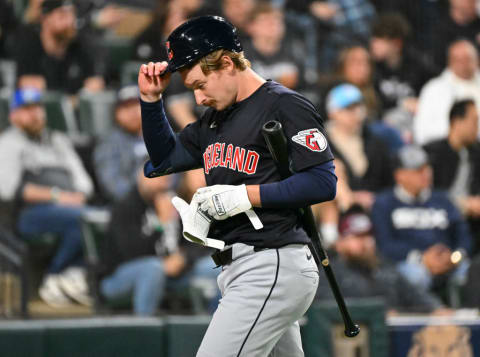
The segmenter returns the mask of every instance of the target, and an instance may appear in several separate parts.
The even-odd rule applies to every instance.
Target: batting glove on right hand
[[[217,185],[199,188],[192,199],[199,203],[200,209],[216,220],[224,220],[237,214],[242,213],[252,208],[247,192],[246,185],[243,184],[238,186],[232,185]]]

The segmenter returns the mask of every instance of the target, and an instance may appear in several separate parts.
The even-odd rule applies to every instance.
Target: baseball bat
[[[303,225],[311,242],[309,245],[316,263],[318,267],[322,266],[330,286],[343,319],[345,328],[345,336],[352,337],[357,336],[360,330],[358,325],[353,322],[329,262],[329,259],[325,250],[322,245],[321,238],[316,226],[310,206],[299,209]],[[262,132],[269,150],[283,180],[291,175],[288,155],[287,144],[287,140],[283,132],[281,123],[273,120],[264,124],[262,128]]]

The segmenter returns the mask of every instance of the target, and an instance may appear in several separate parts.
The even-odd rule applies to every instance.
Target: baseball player
[[[303,356],[298,320],[309,308],[318,286],[318,269],[307,246],[309,241],[294,209],[335,198],[336,178],[331,153],[320,117],[312,104],[301,95],[272,81],[263,79],[250,68],[234,27],[221,17],[205,16],[188,20],[173,31],[167,40],[168,62],[142,64],[138,79],[141,97],[143,132],[150,159],[145,166],[145,175],[151,177],[203,167],[207,186],[198,190],[189,204],[179,199],[174,201],[186,228],[195,230],[198,224],[211,240],[226,245],[212,256],[222,270],[218,278],[222,298],[197,353],[199,357],[240,356]],[[173,133],[165,116],[161,97],[170,80],[171,72],[179,72],[186,87],[193,90],[197,104],[208,107],[203,117],[177,134]],[[271,120],[279,120],[287,137],[292,176],[282,181],[261,133],[262,125]],[[211,218],[211,224],[206,230],[202,222]],[[183,232],[186,238],[196,235]]]

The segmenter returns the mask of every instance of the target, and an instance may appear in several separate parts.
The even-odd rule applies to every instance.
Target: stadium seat
[[[140,66],[143,63],[136,61],[126,61],[121,67],[121,79],[120,77],[121,86],[127,86],[132,84],[133,83],[137,83],[139,70]]]
[[[97,138],[108,134],[113,124],[113,109],[115,102],[115,93],[112,91],[105,91],[97,93],[82,93],[79,98],[78,115],[78,121],[80,133],[92,138]]]
[[[17,66],[15,62],[14,61],[1,59],[0,62],[0,82],[2,86],[12,91],[15,89],[16,81],[16,74]]]
[[[103,38],[101,45],[105,50],[106,54],[106,76],[109,82],[110,81],[116,82],[115,81],[119,80],[121,69],[123,64],[131,58],[132,54],[132,40],[128,38],[116,37],[111,36]]]
[[[9,126],[9,109],[12,93],[8,88],[2,88],[0,91],[0,132]]]
[[[61,131],[72,136],[78,134],[78,128],[77,128],[73,106],[68,97],[64,94],[58,92],[48,91],[44,93],[44,102],[47,115],[47,125],[49,128]]]

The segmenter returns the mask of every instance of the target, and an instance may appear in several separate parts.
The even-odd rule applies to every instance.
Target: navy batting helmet
[[[168,59],[168,64],[167,71],[174,72],[188,65],[193,65],[196,61],[214,51],[221,49],[225,49],[234,52],[242,52],[242,47],[237,35],[237,29],[230,23],[223,18],[218,16],[201,16],[187,21],[175,29],[169,36],[166,43]]]

